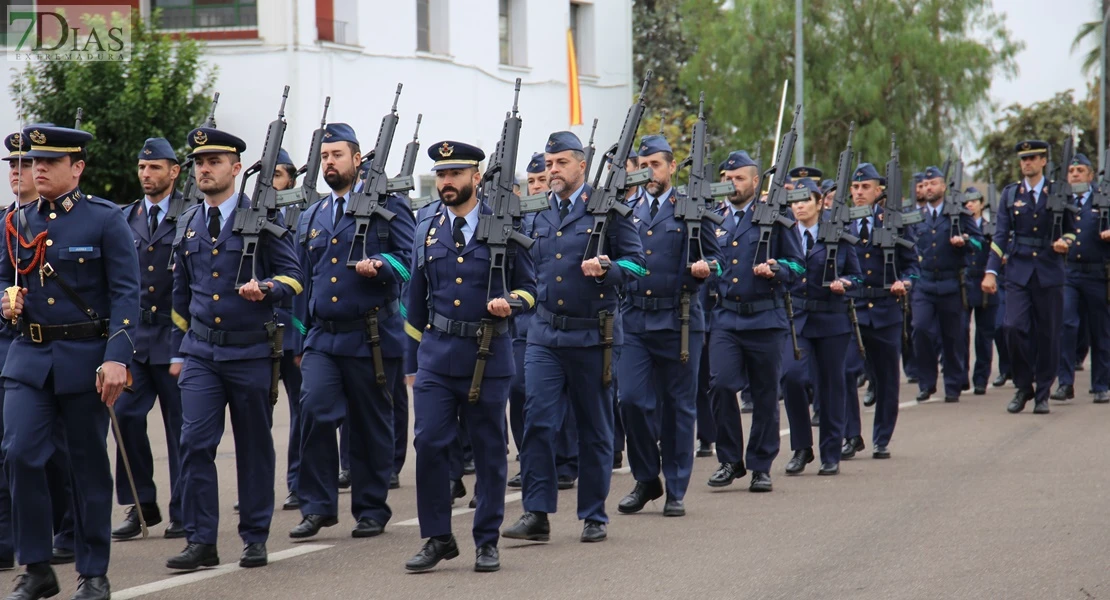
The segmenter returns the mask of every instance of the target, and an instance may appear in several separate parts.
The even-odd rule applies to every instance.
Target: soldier
[[[392,513],[386,501],[394,461],[393,402],[391,395],[396,378],[402,377],[402,323],[397,294],[408,276],[415,224],[403,197],[390,195],[384,207],[397,215],[393,220],[373,219],[365,239],[365,248],[356,249],[355,256],[366,255],[353,270],[347,267],[347,258],[355,238],[355,219],[347,210],[361,159],[360,147],[352,127],[343,123],[327,124],[321,149],[324,178],[332,193],[303,214],[298,230],[300,262],[304,269],[308,292],[296,300],[296,314],[308,327],[302,360],[303,384],[301,404],[302,434],[302,460],[297,479],[303,521],[289,532],[290,538],[307,538],[338,522],[338,473],[334,459],[338,451],[335,432],[340,423],[347,422],[350,436],[352,511],[356,524],[352,537],[372,537],[381,534]]]
[[[812,167],[802,166],[789,170],[788,175],[792,183],[796,183],[801,179],[811,179],[819,185],[823,177],[823,172],[819,169]]]
[[[179,218],[174,271],[174,345],[183,361],[179,382],[182,391],[183,425],[181,436],[182,478],[187,547],[166,561],[167,569],[190,570],[217,565],[218,489],[215,455],[224,431],[224,413],[230,409],[237,456],[236,466],[240,505],[238,530],[245,547],[238,564],[244,568],[261,567],[268,563],[266,547],[274,504],[275,455],[272,434],[271,383],[276,324],[275,307],[287,297],[302,292],[301,275],[290,236],[269,236],[258,242],[263,249],[256,258],[258,271],[268,276],[260,281],[252,279],[236,291],[241,256],[247,241],[234,227],[238,211],[250,210],[249,198],[235,191],[234,182],[241,169],[240,156],[247,146],[239,137],[210,127],[191,130],[186,142],[191,145],[198,189],[204,194],[204,202],[189,209]],[[285,227],[279,214],[276,225]]]
[[[918,402],[924,402],[937,391],[936,336],[941,340],[945,402],[958,402],[962,391],[970,388],[967,363],[967,313],[960,287],[960,277],[967,264],[969,253],[983,247],[980,231],[969,214],[959,214],[958,229],[954,228],[951,217],[943,214],[946,188],[944,175],[937,167],[928,167],[924,172],[923,189],[926,202],[923,222],[918,225],[916,246],[919,257],[919,278],[912,295],[914,340],[919,386]]]
[[[874,397],[875,413],[872,439],[874,459],[890,458],[889,444],[897,421],[900,383],[900,354],[902,349],[903,315],[901,303],[917,273],[918,261],[915,251],[902,245],[889,249],[875,243],[877,229],[886,227],[884,216],[900,208],[879,205],[887,182],[871,163],[860,163],[852,177],[851,192],[854,205],[871,207],[871,215],[857,220],[852,225],[852,233],[860,238],[856,253],[862,273],[862,283],[851,295],[856,305],[857,317],[867,362],[870,366],[869,378],[875,386]],[[860,408],[856,389],[848,384],[847,392],[845,440],[841,450],[841,459],[850,459],[865,448],[862,433]],[[898,235],[912,244],[915,236],[909,231],[890,231],[889,235]],[[888,271],[885,265],[889,250],[894,252],[893,271]]]
[[[1110,309],[1107,284],[1107,265],[1110,260],[1110,231],[1101,231],[1100,209],[1091,202],[1093,196],[1092,189],[1073,197],[1079,212],[1067,217],[1074,221],[1076,239],[1068,254],[1067,263],[1067,281],[1064,288],[1062,352],[1057,373],[1059,386],[1051,398],[1059,401],[1074,398],[1074,375],[1081,362],[1077,356],[1077,339],[1082,328],[1080,321],[1084,316],[1089,332],[1090,354],[1092,359],[1091,384],[1095,403],[1110,403],[1110,330]],[[1094,170],[1089,159],[1083,154],[1076,154],[1068,170],[1068,183],[1074,186],[1093,184]]]
[[[1015,150],[1019,157],[1023,181],[1009,184],[1002,192],[994,239],[1004,242],[1006,249],[994,242],[982,285],[983,291],[992,294],[998,292],[997,277],[1002,264],[1006,265],[1004,280],[1006,294],[1004,320],[1016,392],[1006,409],[1012,413],[1022,412],[1028,400],[1035,400],[1034,414],[1046,414],[1050,412],[1048,399],[1052,382],[1056,375],[1060,356],[1060,328],[1063,310],[1063,290],[1066,279],[1064,263],[1069,250],[1076,241],[1076,226],[1073,218],[1062,218],[1062,237],[1053,240],[1053,216],[1047,206],[1046,180],[1043,171],[1047,161],[1048,144],[1037,139],[1017,143]]]
[[[538,288],[536,316],[530,328],[525,358],[527,397],[522,465],[525,514],[502,534],[507,538],[547,542],[551,534],[547,514],[557,510],[554,446],[556,431],[569,407],[573,409],[578,428],[580,465],[578,518],[586,520],[580,541],[599,542],[607,539],[607,516],[604,505],[609,490],[613,457],[613,400],[603,378],[604,351],[602,333],[608,322],[618,314],[617,294],[630,275],[644,275],[644,255],[631,218],[612,218],[599,257],[582,260],[594,222],[585,210],[594,191],[585,181],[584,149],[579,139],[571,132],[556,132],[549,137],[545,157],[552,193],[550,209],[537,214],[533,234],[535,242],[531,252],[536,265]],[[612,322],[612,343],[615,348],[624,341],[620,318]],[[599,258],[609,261],[609,269],[603,268]],[[551,391],[566,390],[568,397]]]
[[[671,184],[676,168],[671,146],[662,135],[649,135],[640,140],[639,168],[652,170],[652,179],[644,186],[645,195],[632,214],[646,257],[647,276],[629,283],[620,311],[626,333],[618,370],[620,379],[626,383],[620,391],[621,414],[627,429],[629,461],[637,485],[619,502],[618,511],[627,514],[639,512],[649,502],[666,494],[664,516],[685,516],[684,498],[693,465],[696,413],[697,371],[700,364],[705,322],[699,291],[703,282],[719,264],[720,250],[711,220],[702,221],[701,244],[703,255],[689,265],[686,224],[675,219],[675,192]],[[689,357],[679,361],[682,335],[687,337]],[[688,303],[688,327],[680,324],[683,301]],[[662,470],[666,486],[658,479]]]
[[[989,245],[993,237],[993,226],[984,215],[985,201],[981,193],[974,187],[968,187],[965,191],[966,207],[972,214],[975,224],[983,234],[985,247],[975,249],[971,255],[965,278],[966,292],[968,300],[968,324],[965,330],[970,332],[970,320],[974,315],[975,325],[974,343],[975,353],[975,361],[970,373],[974,395],[984,395],[992,368],[995,329],[998,318],[998,297],[983,293],[981,285],[989,255]],[[967,345],[970,358],[970,338]]]
[[[723,165],[725,176],[735,187],[735,193],[727,198],[729,203],[721,212],[725,221],[713,230],[721,248],[723,272],[713,281],[718,302],[712,309],[709,340],[710,370],[709,386],[717,423],[717,455],[721,465],[708,481],[710,487],[724,487],[746,474],[741,412],[738,408],[737,393],[746,388],[753,405],[751,432],[746,451],[747,465],[753,471],[749,489],[753,492],[772,491],[770,468],[779,451],[778,381],[781,374],[782,347],[789,327],[783,294],[801,271],[801,248],[793,231],[779,223],[772,225],[771,236],[772,245],[766,248],[767,256],[756,256],[763,229],[752,222],[754,203],[761,181],[757,165],[745,151],[731,152]]]
[[[177,219],[184,207],[184,199],[173,189],[181,170],[177,157],[170,143],[163,138],[149,138],[138,154],[138,173],[145,197],[124,208],[139,256],[141,293],[140,310],[132,364],[133,386],[120,396],[115,408],[139,498],[133,498],[119,447],[116,462],[116,494],[120,505],[129,505],[125,520],[111,532],[113,539],[131,539],[142,533],[138,510],[148,526],[162,522],[154,478],[154,462],[147,430],[147,417],[157,397],[165,430],[170,478],[169,524],[164,534],[165,538],[182,538],[185,534],[182,521],[179,442],[182,425],[181,398],[177,380],[181,370],[180,362],[172,362],[175,352],[172,346],[172,248]]]
[[[429,538],[421,550],[406,563],[406,569],[416,572],[429,570],[441,561],[458,557],[458,548],[452,532],[447,454],[456,437],[459,417],[466,421],[474,449],[477,504],[473,532],[476,549],[475,572],[499,571],[498,530],[503,520],[507,465],[505,449],[505,406],[514,369],[507,319],[534,306],[535,280],[531,255],[522,248],[508,249],[507,269],[510,289],[488,288],[491,249],[475,238],[480,216],[491,211],[474,193],[483,178],[478,166],[485,154],[474,146],[445,140],[429,149],[443,206],[419,224],[411,284],[407,289],[405,330],[411,339],[406,356],[407,371],[417,367],[413,390],[417,465],[417,498],[421,537]],[[490,360],[485,367],[478,398],[469,400],[482,327],[495,327]],[[520,309],[512,309],[506,297],[520,300]]]
[[[799,347],[802,353],[802,360],[795,359],[790,343],[783,348],[784,360],[783,380],[784,392],[784,406],[788,417],[793,455],[785,468],[788,475],[800,474],[808,463],[814,460],[811,422],[807,406],[806,383],[812,381],[815,391],[815,404],[820,406],[819,445],[821,464],[819,475],[838,475],[845,427],[845,363],[852,327],[847,312],[845,293],[857,286],[861,273],[854,246],[842,241],[838,242],[836,269],[838,276],[825,287],[824,283],[827,248],[818,235],[821,214],[819,189],[813,181],[804,179],[798,182],[811,192],[809,199],[792,203],[792,209],[797,222],[797,234],[805,260],[805,270],[793,284],[792,293]]]
[[[106,443],[110,415],[100,404],[113,405],[127,384],[139,311],[138,259],[127,224],[117,204],[84,194],[78,186],[85,167],[85,147],[93,136],[80,130],[41,125],[28,127],[21,133],[31,141],[31,149],[23,156],[34,159],[35,184],[39,199],[8,215],[8,238],[0,253],[0,280],[12,282],[18,270],[20,290],[2,297],[3,318],[18,319],[21,335],[12,342],[2,374],[5,379],[4,434],[5,469],[12,494],[13,517],[18,526],[15,549],[20,563],[28,566],[9,599],[24,600],[51,597],[59,592],[56,577],[49,564],[53,556],[47,471],[45,467],[57,447],[53,429],[60,423],[65,435],[61,443],[71,460],[77,545],[78,600],[109,599],[110,586],[106,576],[110,551],[112,478]],[[19,248],[17,257],[10,256],[9,248]]]

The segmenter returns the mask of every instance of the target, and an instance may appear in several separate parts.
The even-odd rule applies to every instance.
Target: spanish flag
[[[569,93],[570,125],[582,125],[582,114],[577,61],[573,35],[572,30],[568,28],[567,35],[568,61],[568,85]]]

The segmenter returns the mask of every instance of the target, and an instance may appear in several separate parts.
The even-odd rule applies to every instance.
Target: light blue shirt
[[[1083,194],[1078,196],[1078,206],[1081,208],[1085,207],[1086,204],[1089,199],[1091,194],[1091,190],[1089,190]]]
[[[1038,199],[1046,181],[1046,177],[1042,177],[1036,186],[1031,186],[1027,177],[1023,182],[1026,189],[1031,189],[1033,193],[1033,197],[1035,201]]]
[[[574,210],[573,209],[580,196],[584,192],[585,184],[584,182],[569,198],[570,202],[569,207],[570,210]],[[562,199],[558,195],[553,193],[557,205],[561,203]]]
[[[804,228],[799,221],[798,226],[800,242],[806,255],[812,250],[812,247],[806,247],[805,232],[809,232],[812,237],[814,246],[816,243],[819,223],[815,223],[812,227]]]
[[[220,227],[221,231],[230,218],[231,219],[238,204],[241,196],[237,193],[218,206],[220,218]],[[212,206],[205,201],[204,208],[204,220],[207,224],[208,216],[208,208]]]
[[[157,202],[151,202],[148,198],[144,199],[144,203],[147,216],[151,213],[152,207],[157,206],[159,207],[159,212],[157,219],[156,227],[162,223],[166,215],[168,204],[167,200],[169,199],[172,194],[172,189],[168,194]]]
[[[469,243],[476,231],[479,219],[480,211],[479,212],[480,203],[476,203],[472,210],[464,216],[464,224],[462,228],[462,232],[467,244]],[[452,212],[452,226],[453,228],[455,215]]]
[[[658,201],[660,205],[672,195],[674,191],[673,187],[667,190],[661,197],[657,199],[645,190],[643,196],[650,205],[650,203]]]
[[[349,209],[350,191],[347,192],[347,193],[337,198],[332,191],[332,199],[333,203],[338,201],[340,197],[343,201],[343,206],[344,212]],[[334,223],[335,213],[336,209],[335,204],[330,204],[325,210],[328,214],[329,223]]]

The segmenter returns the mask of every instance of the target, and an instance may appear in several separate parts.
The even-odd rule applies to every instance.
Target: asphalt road
[[[299,521],[299,513],[278,510],[268,545],[271,565],[246,571],[236,565],[242,547],[236,532],[234,460],[230,426],[218,460],[221,485],[220,568],[189,575],[174,574],[163,567],[166,558],[182,549],[184,541],[162,539],[163,525],[152,527],[152,538],[114,543],[110,574],[115,598],[183,599],[450,598],[685,598],[834,599],[1110,599],[1110,490],[1110,454],[1106,450],[1110,405],[1094,405],[1084,392],[1068,403],[1053,402],[1051,415],[1009,414],[1004,410],[1013,388],[990,388],[986,396],[965,395],[958,404],[912,402],[917,386],[902,385],[903,406],[888,461],[870,458],[870,410],[865,411],[866,451],[843,464],[838,477],[817,477],[815,463],[800,477],[786,477],[782,471],[789,456],[788,438],[772,471],[774,493],[749,494],[746,478],[718,491],[704,485],[717,464],[714,458],[697,458],[685,518],[663,518],[661,500],[634,516],[618,515],[616,503],[634,484],[626,469],[614,476],[609,502],[609,540],[601,544],[579,544],[574,491],[560,492],[560,512],[552,516],[552,541],[548,544],[501,543],[502,572],[475,574],[469,511],[458,511],[454,524],[462,555],[428,574],[407,574],[402,564],[422,546],[416,525],[413,455],[401,475],[402,487],[389,495],[394,516],[383,537],[352,540],[348,495],[340,494],[340,524],[303,543],[291,543],[286,532]],[[288,412],[283,398],[275,416],[279,480],[274,485],[278,505],[284,497],[284,462]],[[161,424],[155,410],[151,418],[163,512],[169,500]],[[73,593],[77,578],[69,565],[57,568],[64,598]],[[507,503],[507,524],[520,516],[519,494]],[[1076,390],[1087,392],[1089,371],[1078,374]]]

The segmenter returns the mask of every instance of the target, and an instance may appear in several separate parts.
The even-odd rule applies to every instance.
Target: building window
[[[596,69],[594,57],[594,8],[592,4],[571,1],[570,5],[569,22],[575,47],[579,74],[584,75],[596,75]]]
[[[448,21],[448,0],[416,0],[416,32],[417,42],[416,47],[417,51],[444,55],[448,54],[449,42],[447,25]]]
[[[430,21],[429,8],[430,0],[417,0],[416,4],[417,8],[417,51],[430,52]]]
[[[348,45],[358,45],[357,27],[358,23],[357,14],[357,0],[317,0],[316,4],[317,14],[317,31],[319,40]]]
[[[257,0],[150,0],[151,10],[161,10],[160,27],[164,29],[181,29],[245,27],[253,28],[257,27]]]
[[[525,28],[526,0],[499,0],[498,22],[500,63],[504,65],[523,66],[527,65]]]

